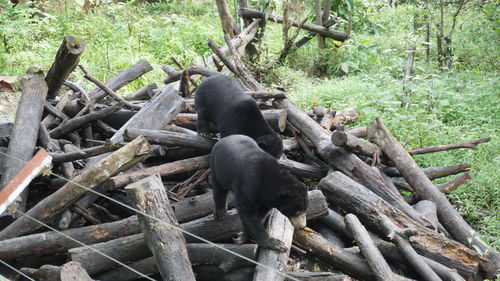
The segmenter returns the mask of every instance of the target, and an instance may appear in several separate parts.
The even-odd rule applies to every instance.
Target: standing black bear
[[[216,220],[223,220],[227,214],[226,200],[229,189],[234,193],[237,210],[247,234],[262,247],[286,252],[286,246],[279,240],[270,238],[263,226],[263,221],[270,209],[275,208],[288,217],[295,228],[302,228],[306,226],[306,218],[305,214],[308,204],[307,187],[296,179],[287,171],[279,165],[278,161],[260,148],[254,140],[244,135],[232,135],[221,140],[215,145],[212,151],[210,161],[212,185],[215,204],[214,215]]]
[[[239,134],[246,135],[254,139],[262,149],[277,158],[281,156],[283,152],[283,145],[280,136],[267,124],[260,111],[256,102],[249,96],[244,93],[244,91],[237,80],[228,76],[222,75],[216,75],[208,78],[202,82],[196,90],[195,101],[195,106],[198,117],[197,129],[199,134],[206,137],[210,134],[210,123],[214,124],[218,129],[222,138],[230,135]]]

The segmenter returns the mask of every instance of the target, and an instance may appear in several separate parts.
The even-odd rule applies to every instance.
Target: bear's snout
[[[294,216],[289,218],[290,220],[290,221],[294,227],[294,228],[299,229],[306,227],[307,220],[306,219],[306,214],[307,213],[303,212],[296,216]]]

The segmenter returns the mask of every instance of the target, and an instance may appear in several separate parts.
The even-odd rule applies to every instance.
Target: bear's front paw
[[[286,252],[288,249],[283,242],[277,239],[272,238],[268,238],[270,239],[266,240],[262,243],[259,245],[263,248],[265,248],[282,252]]]
[[[202,137],[210,139],[211,137],[211,133],[202,132],[198,132],[198,135]]]
[[[214,217],[216,221],[223,221],[226,217],[228,215],[227,210],[215,210],[214,213]]]

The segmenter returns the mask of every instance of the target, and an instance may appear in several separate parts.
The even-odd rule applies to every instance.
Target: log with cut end
[[[463,174],[456,177],[442,184],[437,188],[443,193],[447,194],[451,193],[451,192],[461,185],[466,183],[471,180],[469,173],[463,173]]]
[[[306,164],[302,163],[289,159],[282,158],[278,160],[280,165],[284,167],[291,172],[291,173],[301,177],[320,179],[326,175],[327,171],[315,165]]]
[[[254,264],[244,259],[230,254],[222,249],[211,245],[194,243],[192,244],[187,244],[187,248],[190,261],[193,266],[194,271],[198,274],[196,267],[203,265],[212,265],[216,266],[224,272],[230,272],[236,269],[249,266],[253,266]],[[123,281],[134,280],[141,277],[128,269],[123,267],[119,267],[110,271],[95,276],[97,280],[110,281],[118,280]],[[251,244],[238,245],[232,244],[218,244],[223,248],[239,254],[251,260],[256,260],[257,256],[257,244]],[[159,273],[158,268],[153,257],[149,257],[129,264],[130,267],[144,274],[149,275]]]
[[[285,252],[269,249],[260,249],[259,256],[257,260],[259,264],[267,265],[267,268],[259,265],[256,266],[253,281],[264,280],[272,280],[281,281],[285,279],[286,269],[291,247],[294,228],[288,219],[282,214],[273,208],[270,215],[268,225],[266,229],[270,238],[276,239],[284,243],[287,249]],[[269,268],[275,269],[273,271]]]
[[[351,124],[357,121],[359,117],[359,115],[357,111],[353,109],[344,109],[346,110],[342,110],[336,111],[334,115],[330,113],[325,114],[320,122],[320,125],[324,128],[329,131],[336,125],[346,125]]]
[[[381,222],[380,216],[384,214],[400,227],[413,228],[417,231],[418,238],[409,240],[413,247],[422,255],[435,260],[448,267],[456,269],[465,277],[475,280],[479,277],[479,264],[485,260],[476,253],[476,252],[453,240],[451,240],[417,223],[366,188],[340,172],[333,172],[319,182],[319,186],[330,201],[332,203],[346,211],[356,214],[368,227],[377,227]]]
[[[342,148],[334,146],[331,141],[331,134],[323,128],[315,121],[288,99],[276,100],[273,103],[279,108],[288,110],[288,121],[299,130],[306,137],[313,142],[319,155],[334,168],[341,171],[367,187],[385,200],[389,202],[418,222],[423,224],[427,224],[420,214],[413,209],[410,205],[406,203],[392,182],[385,180],[377,168],[371,167],[356,156]]]
[[[134,128],[129,128],[124,132],[125,139],[130,140],[142,135],[151,143],[165,145],[173,147],[188,147],[198,149],[206,153],[210,152],[212,148],[216,141],[209,139],[196,135],[190,135],[182,133],[160,130],[150,130]]]
[[[344,148],[358,154],[370,157],[377,155],[379,158],[382,154],[380,148],[371,143],[367,141],[350,134],[349,132],[336,130],[332,134],[331,139],[333,144]]]
[[[177,229],[178,223],[159,174],[155,174],[125,187],[127,195],[130,199],[133,206],[138,210],[142,212],[137,215],[147,244],[149,249],[152,253],[159,267],[163,279],[174,280],[196,280],[191,267],[186,247],[186,243],[181,231]]]
[[[78,64],[80,57],[84,50],[86,45],[84,41],[78,38],[70,36],[65,36],[61,45],[60,46],[53,63],[45,78],[46,83],[47,81],[48,88],[47,99],[54,99],[64,82],[75,68]]]
[[[109,88],[114,91],[118,90],[129,83],[134,80],[153,69],[149,62],[145,60],[141,60],[127,69],[121,72],[117,75],[106,82],[105,85]],[[88,93],[89,96],[92,100],[97,101],[107,95],[105,91],[98,87]]]
[[[1,174],[0,187],[0,191],[4,189],[8,184],[32,157],[34,152],[44,106],[44,102],[47,94],[47,83],[41,78],[33,77],[23,81],[22,87],[22,91],[16,113],[16,117],[10,138],[7,154],[4,159]],[[19,200],[16,200],[13,210],[24,212],[26,205],[26,201],[28,194],[28,189],[21,193]],[[2,214],[2,216],[19,217],[14,213],[9,211]]]
[[[83,281],[91,281],[95,280],[91,278],[85,270],[78,262],[71,261],[61,266],[47,265],[42,266],[38,269],[25,268],[21,268],[21,272],[29,276],[38,280],[45,281],[72,281],[76,280]]]
[[[483,262],[484,269],[489,277],[495,275],[498,268],[500,268],[500,254],[494,249],[481,242],[480,238],[461,216],[453,207],[444,194],[437,189],[408,153],[389,131],[378,117],[368,128],[369,138],[381,148],[386,156],[394,163],[405,179],[415,191],[420,198],[432,201],[436,204],[440,221],[451,234],[455,238],[463,244],[477,247],[487,253],[488,257],[494,266],[489,266]]]
[[[38,203],[27,212],[27,215],[41,221],[47,222],[70,205],[88,193],[88,189],[92,189],[113,175],[143,160],[147,157],[151,150],[149,143],[144,138],[139,137],[91,167],[73,179],[64,186]],[[41,227],[39,223],[24,215],[18,219],[0,232],[0,240],[11,238],[29,233]]]
[[[438,228],[439,221],[438,220],[437,213],[437,209],[436,205],[432,202],[427,200],[422,200],[413,206],[415,210],[416,210],[422,214],[423,214],[426,219],[430,222],[435,230],[439,229]]]
[[[400,278],[394,274],[388,264],[385,260],[382,255],[378,250],[365,228],[354,214],[347,214],[345,217],[345,222],[347,226],[351,231],[355,240],[373,273],[376,279],[380,281],[393,280],[400,280]]]
[[[325,37],[329,37],[338,41],[345,41],[348,37],[347,33],[341,31],[333,30],[329,30],[328,28],[311,23],[306,22],[302,27],[299,20],[293,20],[289,23],[294,26],[297,27],[301,26],[303,30],[304,29],[315,33],[320,34]],[[265,15],[261,11],[252,9],[240,9],[239,14],[241,17],[248,18],[255,18],[260,19]],[[279,23],[283,23],[283,17],[272,14],[269,14],[267,17],[268,20]]]

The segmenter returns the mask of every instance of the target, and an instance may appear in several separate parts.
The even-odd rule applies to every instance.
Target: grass
[[[496,5],[488,4],[481,10],[470,5],[459,15],[457,28],[453,36],[455,60],[453,70],[439,71],[435,61],[434,39],[432,45],[430,63],[425,62],[422,30],[413,30],[413,14],[418,10],[410,4],[391,8],[367,1],[355,1],[360,8],[359,13],[355,14],[352,38],[340,47],[328,40],[327,50],[319,54],[314,40],[289,56],[284,65],[260,71],[261,81],[271,87],[282,86],[292,93],[293,100],[305,110],[318,104],[335,109],[354,108],[360,112],[360,119],[355,126],[368,124],[379,115],[401,142],[408,142],[408,148],[414,148],[465,141],[487,136],[493,137],[491,142],[479,145],[477,150],[459,150],[416,156],[417,163],[424,167],[463,163],[472,164],[472,181],[458,188],[449,197],[455,206],[476,229],[484,233],[493,247],[500,248],[500,192],[498,172],[499,163],[498,119],[500,115],[498,65],[499,22]],[[30,10],[24,7],[8,8],[0,13],[0,75],[21,75],[32,64],[50,66],[64,34],[84,39],[87,44],[81,63],[89,68],[94,75],[104,81],[141,59],[147,59],[155,69],[123,89],[121,93],[130,92],[148,83],[161,83],[165,76],[160,66],[169,62],[172,56],[186,65],[209,52],[205,40],[212,37],[219,45],[223,42],[216,10],[212,2],[185,2],[165,2],[143,5],[123,3],[101,5],[92,13],[84,13],[76,7],[67,7],[62,11],[52,8],[45,18],[32,17]],[[259,49],[262,55],[254,65],[262,65],[276,59],[282,46],[280,25],[269,24]],[[417,46],[417,51],[413,79],[410,83],[411,98],[406,97],[402,83],[402,71],[406,58],[406,49],[413,44]],[[312,75],[321,55],[328,74],[320,78]],[[402,101],[412,102],[408,109],[400,106]],[[0,6],[6,6],[6,0],[0,0]],[[446,11],[454,11],[450,5]],[[446,24],[451,21],[447,15]]]

